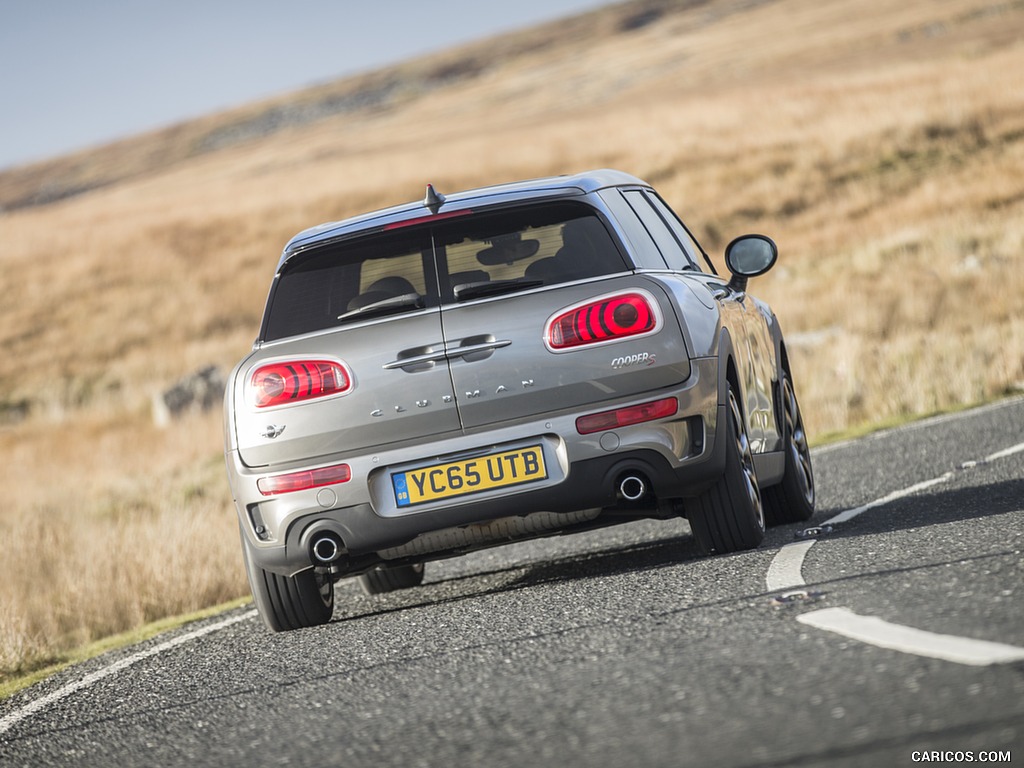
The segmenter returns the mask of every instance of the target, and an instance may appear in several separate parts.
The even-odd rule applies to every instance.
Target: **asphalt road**
[[[446,766],[897,766],[928,762],[1024,760],[1024,398],[816,451],[819,509],[810,525],[833,527],[817,536],[797,538],[806,525],[772,529],[761,549],[732,556],[701,558],[684,522],[641,522],[570,537],[518,544],[428,566],[426,584],[400,594],[365,597],[351,581],[341,583],[334,621],[322,629],[270,635],[248,608],[85,663],[0,704],[0,766]]]

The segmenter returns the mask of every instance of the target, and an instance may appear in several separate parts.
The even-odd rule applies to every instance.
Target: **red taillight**
[[[645,334],[655,331],[658,325],[658,317],[653,297],[641,292],[630,292],[601,298],[570,309],[552,318],[548,323],[545,334],[546,341],[552,350],[558,351],[580,346]]]
[[[668,417],[676,414],[678,410],[678,402],[676,398],[670,397],[665,399],[585,416],[578,418],[576,422],[577,431],[581,434],[586,434],[621,427]]]
[[[252,373],[250,380],[250,389],[254,404],[261,408],[302,401],[342,393],[350,389],[352,385],[351,378],[343,365],[334,361],[312,360],[278,362],[261,366]]]
[[[267,496],[277,494],[295,492],[335,484],[347,482],[351,479],[351,471],[349,465],[344,464],[327,467],[260,478],[257,482],[257,487],[261,494]]]

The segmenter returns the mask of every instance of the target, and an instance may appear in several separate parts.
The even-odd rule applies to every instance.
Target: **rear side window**
[[[620,190],[615,189],[601,191],[601,196],[612,211],[617,222],[621,227],[631,247],[631,257],[639,268],[666,270],[667,265],[650,234],[631,206],[627,203]]]
[[[435,240],[442,277],[441,283],[445,300],[463,301],[620,272],[626,269],[626,264],[607,229],[590,206],[570,203],[558,203],[513,208],[481,213],[442,224],[436,228]]]
[[[703,252],[694,238],[672,209],[656,194],[650,193],[647,199],[659,213],[682,246],[693,265],[699,269]]]
[[[655,242],[670,269],[675,270],[696,269],[695,263],[684,250],[683,245],[656,208],[651,200],[644,192],[637,190],[624,191],[625,197]]]

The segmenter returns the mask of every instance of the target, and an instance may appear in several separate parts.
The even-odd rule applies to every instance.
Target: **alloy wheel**
[[[797,471],[796,476],[802,495],[808,504],[814,506],[815,494],[809,447],[798,403],[790,380],[788,376],[784,379],[784,387],[783,392],[787,435],[789,436],[787,447],[791,455],[792,465]]]
[[[744,489],[749,499],[751,508],[754,512],[758,525],[761,529],[765,529],[765,519],[761,496],[754,468],[750,444],[735,395],[730,390],[729,397],[733,419],[736,447],[744,482]]]

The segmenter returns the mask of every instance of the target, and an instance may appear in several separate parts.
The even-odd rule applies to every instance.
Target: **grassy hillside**
[[[419,197],[427,180],[442,190],[604,166],[624,169],[654,183],[715,256],[732,236],[753,231],[775,236],[783,253],[778,267],[751,287],[774,305],[790,338],[799,393],[813,434],[985,400],[1024,383],[1024,84],[1024,0],[720,0],[628,3],[134,138],[117,144],[0,174],[0,257],[5,295],[0,340],[0,449],[7,503],[0,513],[0,672],[35,665],[72,645],[175,611],[192,609],[245,592],[234,522],[220,460],[219,414],[194,416],[164,431],[151,425],[151,393],[206,363],[229,367],[250,348],[278,251],[291,234],[312,224]]]

